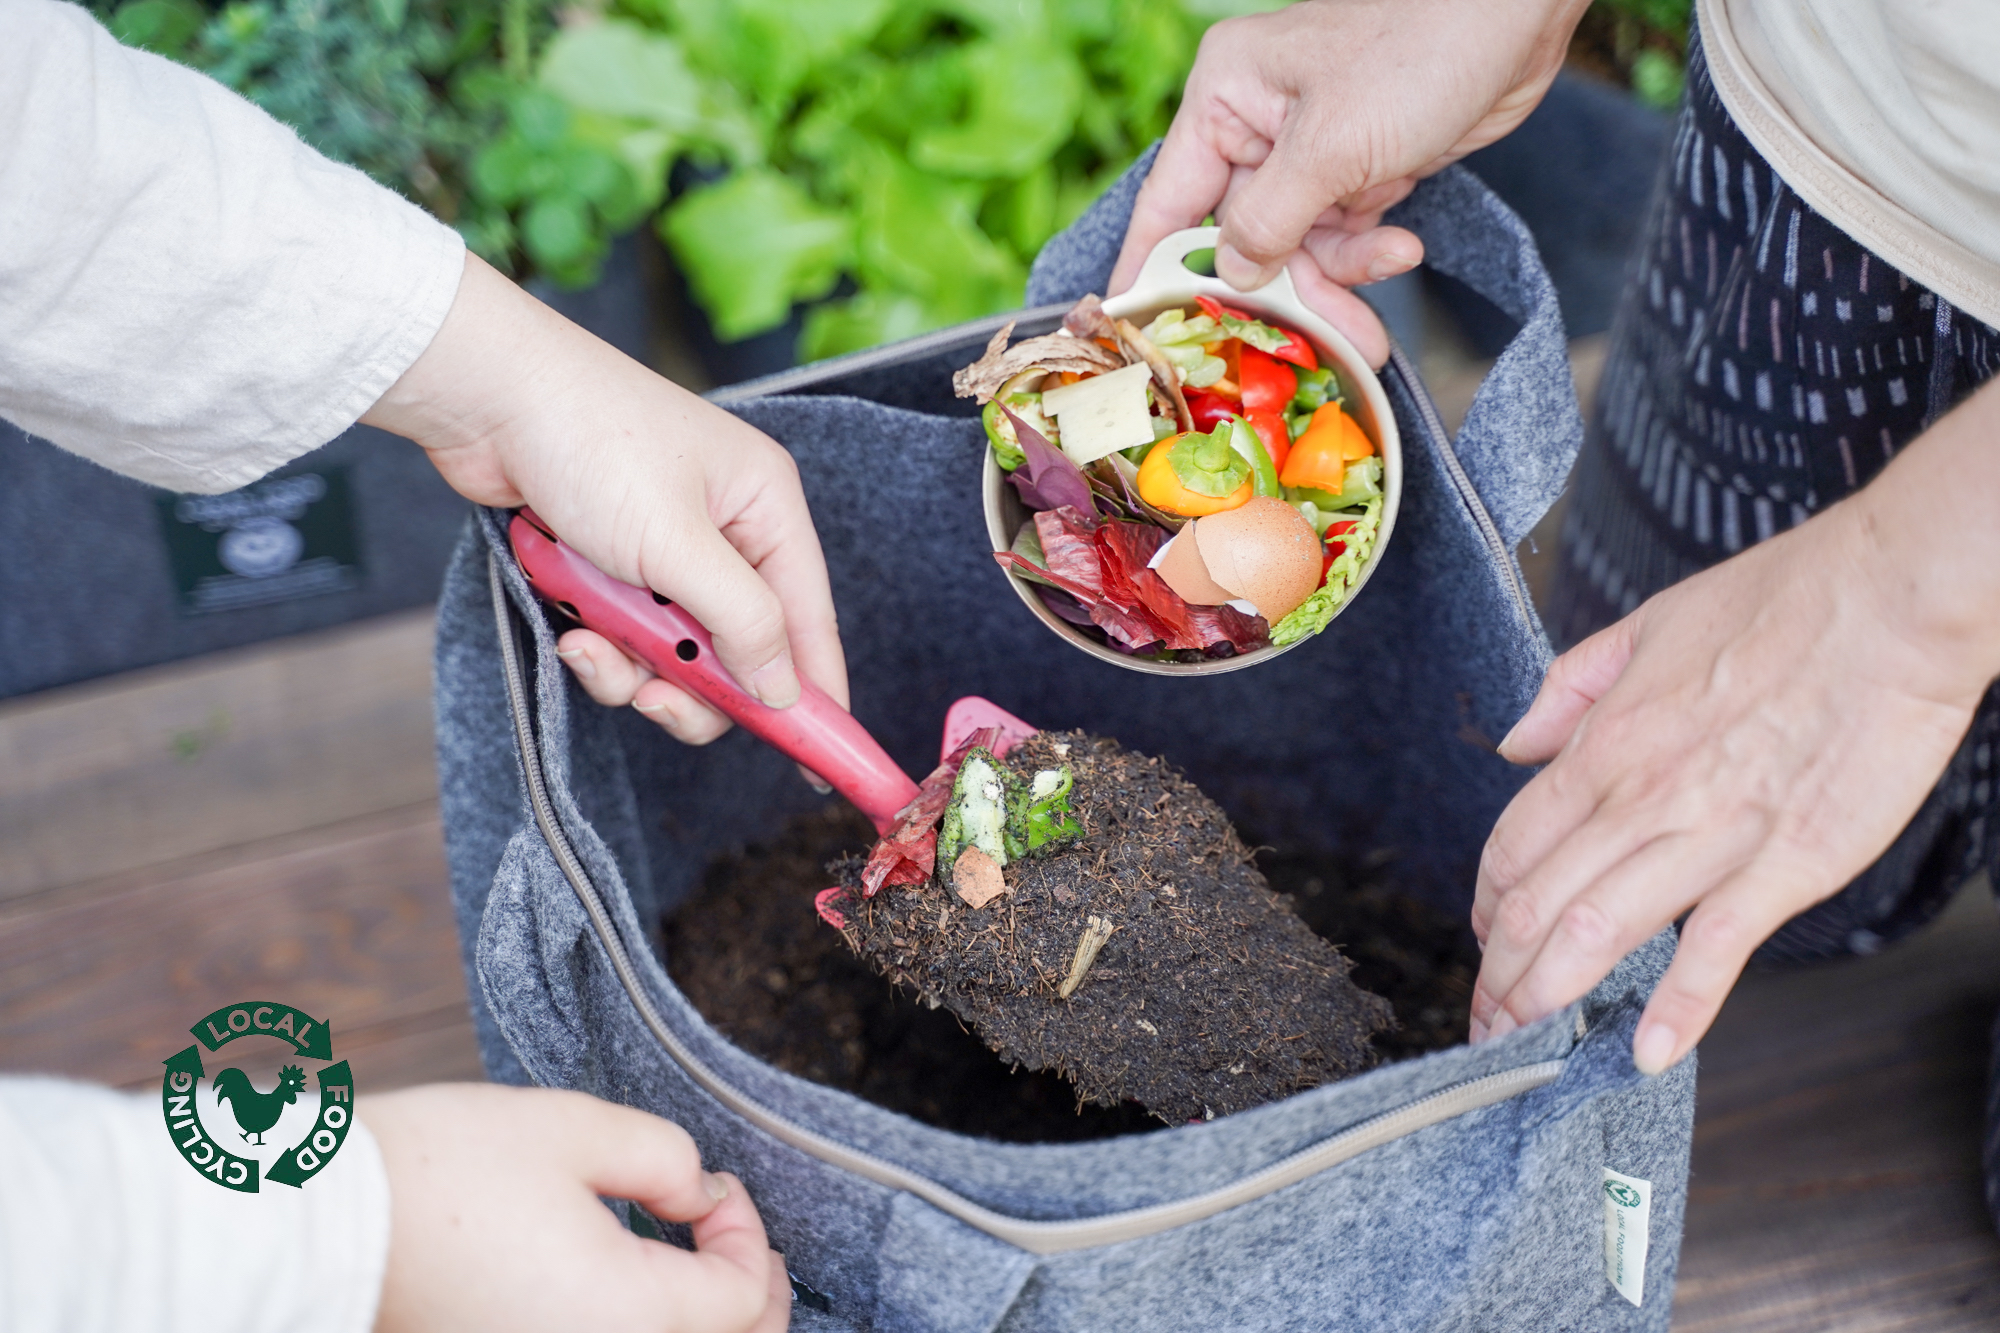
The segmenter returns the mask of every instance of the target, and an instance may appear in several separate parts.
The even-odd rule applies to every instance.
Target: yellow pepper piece
[[[1254,480],[1249,480],[1225,497],[1213,497],[1199,494],[1182,485],[1168,458],[1173,446],[1183,435],[1175,434],[1158,441],[1146,455],[1138,471],[1137,488],[1141,498],[1156,508],[1181,517],[1198,517],[1234,509],[1248,503],[1254,493]]]

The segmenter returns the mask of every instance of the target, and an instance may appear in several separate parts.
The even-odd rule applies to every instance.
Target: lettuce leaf
[[[855,255],[853,220],[819,204],[793,180],[765,167],[737,171],[722,181],[690,191],[663,215],[661,230],[697,297],[709,312],[718,337],[726,341],[744,338],[784,322],[796,301],[828,295]]]
[[[1007,481],[1013,485],[1027,508],[1039,511],[1056,510],[1068,506],[1083,514],[1095,514],[1093,493],[1084,475],[1065,454],[1050,445],[1042,435],[1003,404],[1002,413],[1013,426],[1024,461],[1007,475]]]

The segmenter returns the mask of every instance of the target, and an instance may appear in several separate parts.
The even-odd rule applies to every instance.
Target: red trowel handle
[[[710,634],[690,613],[649,591],[611,578],[551,535],[530,510],[521,510],[509,529],[512,547],[533,588],[573,619],[619,645],[661,677],[705,700],[739,725],[830,782],[885,833],[898,812],[917,796],[917,787],[851,715],[817,687],[801,678],[801,697],[793,707],[775,710],[743,691],[716,657]]]

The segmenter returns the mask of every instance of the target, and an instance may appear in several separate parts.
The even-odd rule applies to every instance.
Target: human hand
[[[719,659],[746,690],[773,707],[788,707],[799,698],[798,670],[845,707],[848,682],[824,563],[792,458],[768,436],[641,366],[546,307],[470,254],[459,294],[432,345],[362,420],[417,440],[453,489],[478,503],[496,506],[530,505],[559,535],[600,569],[626,582],[649,587],[687,608],[713,635]],[[586,691],[601,704],[633,705],[682,741],[704,745],[729,729],[726,716],[632,661],[603,637],[579,628],[563,635],[557,648]]]
[[[2000,488],[1991,437],[2000,431],[1999,385],[1908,448],[1868,489],[1800,526],[1668,589],[1556,661],[1531,709],[1500,746],[1512,763],[1549,763],[1502,813],[1482,856],[1472,922],[1485,950],[1471,1008],[1474,1042],[1541,1018],[1583,995],[1633,948],[1686,912],[1676,956],[1648,1004],[1634,1039],[1634,1064],[1649,1075],[1677,1063],[1706,1031],[1752,951],[1790,917],[1841,889],[1886,849],[1921,805],[1953,754],[2000,662],[2000,577],[1988,506]]]
[[[1526,117],[1552,83],[1585,0],[1529,0],[1499,5],[1480,0],[1311,0],[1271,13],[1229,19],[1210,28],[1202,42],[1180,107],[1137,202],[1109,291],[1124,291],[1157,241],[1214,213],[1223,229],[1214,260],[1218,275],[1240,290],[1254,290],[1288,266],[1303,299],[1344,333],[1373,367],[1387,360],[1387,337],[1372,310],[1345,289],[1397,275],[1421,262],[1422,243],[1408,231],[1379,225],[1383,212],[1408,194],[1417,180],[1506,135]]]
[[[364,1099],[358,1111],[380,1145],[391,1188],[391,1239],[376,1333],[471,1331],[506,1333],[598,1327],[698,1333],[782,1333],[789,1321],[790,1289],[782,1259],[771,1251],[755,1207],[736,1177],[706,1174],[687,1132],[662,1119],[572,1092],[469,1084],[435,1085]],[[634,1199],[661,1219],[693,1224],[694,1253],[627,1232],[598,1196]]]

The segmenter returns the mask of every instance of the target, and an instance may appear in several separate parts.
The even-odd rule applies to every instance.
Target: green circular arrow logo
[[[352,1122],[354,1099],[353,1077],[347,1061],[332,1063],[330,1025],[295,1008],[274,1002],[256,1001],[224,1007],[198,1021],[189,1031],[198,1041],[164,1061],[162,1104],[167,1129],[181,1156],[201,1174],[223,1187],[247,1193],[260,1191],[260,1177],[298,1188],[316,1176],[336,1155]],[[287,1108],[308,1094],[308,1075],[300,1065],[285,1064],[274,1089],[260,1092],[241,1068],[222,1068],[210,1081],[217,1104],[229,1107],[235,1125],[221,1135],[212,1134],[203,1122],[197,1100],[197,1086],[205,1074],[201,1050],[217,1053],[232,1040],[248,1036],[269,1036],[288,1043],[303,1058],[324,1063],[316,1072],[321,1105],[311,1128],[264,1171],[259,1160],[230,1151],[229,1142],[265,1146],[265,1134],[277,1126]]]
[[[1628,1208],[1638,1208],[1642,1202],[1641,1195],[1631,1187],[1619,1181],[1605,1181],[1604,1192],[1618,1205]]]

